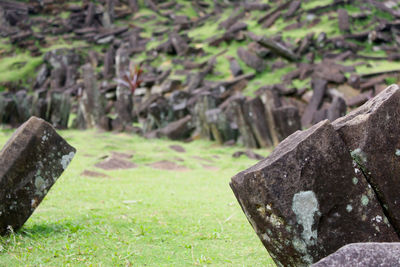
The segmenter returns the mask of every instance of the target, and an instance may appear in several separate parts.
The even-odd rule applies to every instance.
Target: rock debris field
[[[397,85],[400,71],[400,5],[395,1],[326,0],[322,1],[219,1],[215,0],[187,1],[178,0],[18,1],[0,0],[0,124],[5,128],[18,128],[0,152],[0,234],[6,236],[21,229],[74,157],[77,150],[57,133],[56,129],[100,130],[108,132],[134,134],[148,139],[165,138],[187,142],[196,142],[200,139],[211,140],[223,148],[239,145],[241,149],[228,156],[234,161],[243,156],[260,162],[232,177],[230,185],[246,217],[277,266],[400,266],[397,257],[400,247],[400,111],[400,90]],[[158,171],[191,174],[186,161],[198,162],[204,171],[217,173],[225,168],[202,155],[187,155],[182,143],[168,146],[175,156],[152,161],[135,162],[134,152],[112,151],[81,171],[79,176],[113,180],[112,171],[135,170],[144,166]],[[208,264],[207,259],[194,260],[192,244],[185,244],[184,248],[191,248],[192,262],[197,265]],[[274,150],[267,158],[250,149],[268,149]],[[126,203],[140,203],[135,199]]]

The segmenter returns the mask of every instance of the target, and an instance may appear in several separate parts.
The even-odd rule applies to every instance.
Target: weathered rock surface
[[[389,220],[398,231],[400,230],[400,210],[398,207],[400,203],[400,196],[398,193],[400,190],[400,111],[399,107],[400,99],[400,88],[396,85],[392,85],[358,109],[335,121],[333,125],[338,132],[348,148],[351,152],[352,157],[362,171],[377,194],[379,199],[388,215]]]
[[[10,227],[15,231],[21,227],[30,216],[62,173],[65,170],[77,151],[71,146],[60,136],[56,132],[52,126],[43,120],[32,116],[28,121],[23,124],[13,135],[0,152],[0,233],[5,235]]]
[[[329,122],[325,120],[304,131],[297,131],[282,142],[269,157],[250,168],[234,176],[230,184],[246,216],[264,245],[278,266],[308,266],[335,251],[346,244],[357,242],[392,242],[400,240],[386,217],[374,192],[363,175],[360,169],[353,165],[353,161],[346,145]]]
[[[343,267],[347,266],[358,267],[377,267],[375,266],[388,267],[399,266],[400,264],[399,260],[400,250],[400,243],[355,243],[344,246],[334,253],[330,255],[316,263],[311,266],[314,267]]]

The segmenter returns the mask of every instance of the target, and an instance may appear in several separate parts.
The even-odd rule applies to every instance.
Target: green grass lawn
[[[188,266],[192,265],[233,266],[274,266],[273,262],[243,214],[228,184],[233,175],[257,162],[246,158],[233,159],[231,155],[238,147],[225,148],[204,140],[185,144],[163,140],[146,140],[139,137],[122,134],[100,133],[92,131],[81,132],[68,130],[61,133],[69,143],[77,148],[78,152],[72,163],[50,191],[39,207],[19,232],[0,239],[0,266]],[[135,169],[114,171],[105,171],[92,166],[113,151],[130,153],[134,155],[131,160],[139,166]],[[162,160],[169,160],[186,167],[187,171],[171,171],[154,169],[147,165]],[[80,175],[85,169],[109,174],[110,178],[91,178]],[[0,143],[4,144],[11,135],[11,131],[0,131]],[[179,144],[185,148],[185,153],[175,152],[168,147],[172,144]],[[203,165],[212,166],[213,170],[205,169]],[[257,151],[264,155],[268,154],[267,150]]]

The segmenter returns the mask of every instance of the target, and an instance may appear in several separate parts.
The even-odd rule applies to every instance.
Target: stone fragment
[[[213,95],[209,93],[204,93],[200,95],[199,95],[193,109],[195,126],[196,126],[196,132],[198,132],[202,138],[210,138],[211,134],[211,129],[209,123],[213,123],[213,120],[209,118],[213,116],[207,116],[206,112],[215,109],[217,105],[217,98]]]
[[[291,2],[288,8],[288,10],[284,15],[285,18],[288,18],[293,16],[297,11],[300,7],[301,5],[301,1],[289,1]]]
[[[248,35],[251,39],[257,42],[261,45],[269,49],[278,55],[281,56],[290,61],[294,61],[295,62],[299,60],[299,57],[295,54],[289,49],[283,45],[271,39],[264,36],[258,36],[250,32]]]
[[[400,112],[398,106],[400,99],[400,88],[396,85],[392,85],[362,106],[345,116],[335,121],[333,125],[340,135],[346,145],[351,152],[352,157],[369,181],[388,215],[389,220],[399,233],[400,230],[400,211],[398,207],[400,203],[400,196],[398,193],[400,189]]]
[[[222,28],[227,29],[233,25],[233,24],[241,19],[245,16],[245,11],[241,10],[233,14],[228,18],[220,23],[218,26],[218,28]]]
[[[67,129],[68,127],[69,115],[70,117],[71,104],[70,95],[66,92],[52,91],[48,93],[47,103],[48,103],[47,117],[49,122],[57,129]]]
[[[358,168],[353,166],[353,161],[345,144],[329,122],[325,120],[304,131],[298,131],[280,143],[270,156],[255,165],[233,177],[230,185],[246,216],[269,253],[278,266],[308,266],[335,251],[346,244],[357,242],[391,242],[400,240],[388,221],[373,191]]]
[[[179,145],[170,145],[169,148],[177,152],[184,153],[187,151],[184,149],[185,148]]]
[[[115,66],[115,50],[113,46],[110,46],[104,56],[104,63],[103,74],[104,78],[109,79],[112,75],[114,72]],[[123,73],[119,73],[120,76]]]
[[[242,155],[246,155],[250,159],[261,160],[265,158],[259,154],[256,153],[250,150],[246,150],[248,151],[237,151],[232,154],[233,159],[234,158],[238,158],[242,156]]]
[[[232,128],[232,123],[228,118],[226,112],[225,112],[219,108],[210,109],[205,112],[206,122],[208,126],[211,133],[212,139],[216,140],[219,144],[223,144],[229,140],[235,140],[237,137],[237,129]]]
[[[238,62],[234,57],[229,57],[228,60],[229,60],[230,68],[231,72],[234,77],[236,77],[243,74],[243,71]]]
[[[0,233],[5,235],[11,227],[15,232],[23,225],[43,199],[52,186],[67,167],[71,161],[75,154],[76,150],[71,146],[60,136],[57,133],[52,126],[43,120],[32,116],[29,120],[19,127],[0,152]]]
[[[265,113],[271,138],[272,141],[274,146],[277,146],[280,142],[278,134],[276,130],[276,124],[274,118],[274,109],[278,108],[282,105],[277,92],[275,90],[271,89],[266,89],[262,95],[261,96],[261,100],[263,101],[265,109]]]
[[[345,115],[346,115],[347,107],[345,100],[341,97],[335,97],[332,102],[330,106],[327,111],[327,119],[332,122],[341,117]]]
[[[365,267],[374,267],[378,266],[385,267],[399,266],[400,243],[352,243],[354,244],[349,244],[341,248],[334,253],[324,258],[318,262],[312,265],[312,267],[337,267],[342,266]]]
[[[293,106],[283,106],[285,107],[280,107],[273,110],[273,114],[275,125],[275,130],[277,134],[279,141],[283,140],[290,135],[298,130],[301,130],[301,122],[298,108],[297,108]]]
[[[265,111],[264,105],[260,98],[261,97],[257,97],[252,99],[245,102],[243,107],[243,111],[248,122],[254,134],[255,139],[260,147],[269,147],[273,145],[273,143],[268,125],[267,117]]]
[[[339,29],[344,32],[348,32],[350,29],[349,17],[348,12],[344,9],[339,9],[338,12],[338,17]]]
[[[327,88],[327,81],[322,79],[316,78],[312,80],[312,84],[313,92],[312,98],[305,111],[301,119],[302,126],[306,127],[310,126],[311,123],[313,119],[314,114],[318,109],[322,102]]]
[[[230,107],[234,113],[235,120],[240,134],[240,139],[243,145],[250,148],[257,148],[258,146],[256,138],[254,134],[247,115],[246,116],[246,111],[244,110],[245,102],[245,98],[241,97],[237,97],[230,103]]]
[[[258,72],[261,72],[265,70],[266,66],[266,62],[254,53],[248,51],[242,47],[239,47],[238,51],[237,49],[237,53],[240,59],[247,65],[252,68]]]
[[[123,131],[127,126],[132,124],[133,120],[132,113],[133,108],[132,91],[124,86],[120,84],[118,84],[116,92],[117,99],[115,107],[116,111],[118,115],[118,119],[120,123]],[[115,64],[116,74],[117,77],[122,78],[129,70],[130,61],[128,52],[126,47],[122,46],[116,52]]]
[[[92,128],[97,126],[100,122],[100,120],[104,114],[105,110],[104,109],[104,100],[100,92],[99,88],[97,84],[97,80],[93,69],[90,64],[87,64],[82,67],[83,71],[84,83],[85,88],[82,98],[80,102],[80,110],[84,120],[85,128]]]
[[[170,35],[171,42],[178,56],[181,56],[186,54],[189,48],[187,43],[178,33],[174,32]]]
[[[189,114],[183,118],[176,121],[170,123],[166,126],[158,131],[159,136],[163,137],[167,137],[170,139],[175,140],[184,139],[189,137],[193,129],[192,124],[191,122],[192,118]]]

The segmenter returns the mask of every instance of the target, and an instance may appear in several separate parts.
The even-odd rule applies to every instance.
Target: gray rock
[[[355,243],[344,246],[334,253],[312,265],[312,267],[374,267],[378,266],[383,267],[389,267],[400,266],[400,243]]]
[[[308,266],[335,251],[346,244],[357,242],[391,242],[400,240],[388,221],[373,191],[359,169],[355,166],[346,146],[332,126],[329,121],[325,120],[304,131],[298,131],[290,136],[277,146],[271,155],[257,164],[233,177],[230,184],[246,216],[269,253],[278,266]]]
[[[32,117],[18,129],[16,131],[3,148],[0,153],[0,234],[6,234],[10,227],[15,231],[21,227],[33,212],[62,173],[67,167],[74,156],[76,150],[72,147],[60,136],[56,132],[52,126],[41,119]]]
[[[400,203],[400,196],[398,192],[400,191],[400,111],[399,107],[400,99],[400,88],[396,85],[392,85],[375,97],[356,110],[337,120],[333,124],[350,151],[354,160],[362,171],[377,194],[380,201],[388,214],[388,218],[392,225],[400,232],[400,210],[398,207]]]

